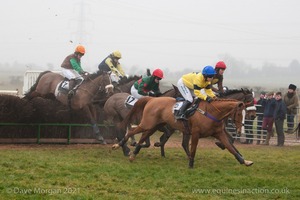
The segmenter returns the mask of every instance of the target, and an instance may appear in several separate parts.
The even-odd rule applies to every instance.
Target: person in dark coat
[[[274,96],[274,92],[270,92],[267,94],[267,98],[264,102],[263,100],[263,106],[265,107],[264,112],[263,119],[262,128],[267,131],[267,134],[265,142],[262,144],[266,145],[269,145],[269,141],[270,139],[273,135],[273,129],[274,117],[273,119],[276,103]]]
[[[283,146],[284,144],[285,139],[283,127],[284,125],[284,121],[286,117],[286,106],[283,100],[282,101],[282,96],[281,92],[277,92],[275,96],[276,102],[276,104],[274,113],[273,117],[274,119],[277,136],[277,146]]]
[[[299,102],[298,97],[296,93],[296,89],[297,89],[296,85],[292,84],[290,84],[288,88],[288,92],[285,95],[283,99],[283,100],[287,107],[287,126],[288,128],[286,132],[288,133],[292,133],[294,128],[294,118],[297,113],[297,109],[299,105],[298,100]]]
[[[257,140],[256,144],[259,145],[262,138],[266,139],[266,132],[263,132],[262,129],[262,123],[263,119],[264,107],[262,104],[263,102],[266,98],[266,92],[262,91],[260,94],[260,98],[257,102],[256,107],[257,125]]]

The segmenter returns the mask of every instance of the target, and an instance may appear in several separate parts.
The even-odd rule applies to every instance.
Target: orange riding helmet
[[[75,52],[79,53],[84,55],[85,53],[85,47],[81,45],[78,45],[75,50]]]

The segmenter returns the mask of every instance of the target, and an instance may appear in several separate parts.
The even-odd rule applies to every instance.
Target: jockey
[[[181,94],[185,100],[182,106],[179,111],[174,118],[178,119],[182,119],[187,120],[185,113],[186,109],[191,105],[194,99],[193,96],[195,96],[199,98],[195,101],[199,102],[201,99],[211,103],[215,97],[215,95],[212,90],[211,87],[211,82],[213,78],[216,73],[213,67],[211,66],[207,66],[203,68],[202,73],[198,73],[194,72],[187,74],[183,75],[178,81],[177,85],[179,90]],[[201,91],[201,89],[204,89],[205,93],[204,95]]]
[[[76,48],[74,53],[69,55],[66,57],[61,65],[62,69],[62,75],[66,78],[70,80],[69,85],[69,90],[70,90],[68,95],[72,96],[73,94],[74,96],[74,90],[76,90],[78,86],[82,83],[84,79],[82,76],[83,75],[87,75],[87,72],[84,71],[81,66],[81,58],[85,53],[85,47],[81,45],[78,45]]]
[[[125,76],[125,74],[119,62],[119,60],[122,57],[120,51],[114,51],[109,55],[98,65],[98,69],[101,71],[109,72],[110,71],[112,72],[110,76],[112,81],[113,82],[118,83],[119,80]]]
[[[152,74],[151,76],[144,77],[135,82],[131,88],[131,95],[138,99],[139,99],[144,96],[157,96],[160,94],[161,94],[159,87],[159,82],[163,77],[163,71],[160,69],[155,69]]]
[[[211,80],[212,84],[213,85],[218,84],[218,88],[216,88],[212,87],[212,90],[217,93],[221,94],[224,93],[223,84],[223,74],[226,68],[226,64],[222,61],[220,61],[216,63],[215,68],[216,74],[214,76],[212,82]]]

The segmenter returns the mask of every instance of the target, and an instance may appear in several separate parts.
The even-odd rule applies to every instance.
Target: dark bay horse
[[[130,112],[131,108],[129,108],[125,105],[125,101],[128,97],[131,94],[127,93],[117,93],[115,94],[114,94],[110,97],[108,99],[105,103],[103,109],[104,107],[104,111],[106,118],[106,123],[110,124],[114,124],[117,126],[115,126],[117,134],[117,140],[120,141],[124,137],[126,132],[126,128],[120,128],[118,125],[128,114]],[[166,97],[176,97],[180,96],[180,92],[178,91],[176,86],[173,86],[173,88],[166,91],[159,96]],[[174,131],[168,129],[168,127],[160,127],[159,130],[165,133],[162,137],[170,137],[171,132],[173,133]],[[126,144],[121,148],[123,148],[123,152],[125,156],[128,156],[128,154],[130,150],[127,146]],[[139,113],[141,114],[136,114],[136,118],[134,121],[137,123],[141,120],[142,112]],[[149,138],[148,138],[145,145],[142,146],[144,147],[148,147],[150,146],[150,142]],[[164,145],[161,145],[162,156],[164,156]]]
[[[254,98],[252,92],[253,91],[246,88],[242,88],[240,89],[231,89],[226,91],[220,98],[229,99],[235,99],[244,102],[245,106],[245,108],[250,107],[254,105]],[[243,121],[244,116],[240,113],[238,114],[242,116],[233,116],[233,115],[229,117],[229,120],[225,120],[225,124],[227,129],[230,125],[235,129],[235,133],[233,133],[233,135],[230,134],[226,131],[231,142],[234,142],[234,137],[232,137],[236,135],[241,136],[242,128],[244,124],[243,123],[244,119]],[[253,112],[247,113],[251,118],[256,116],[256,111],[251,111]],[[217,146],[224,150],[225,146],[219,142],[215,142]],[[229,121],[231,122],[229,125]]]
[[[96,113],[94,108],[92,102],[98,90],[102,91],[106,94],[112,91],[108,90],[113,88],[106,86],[111,86],[110,78],[108,74],[99,72],[92,74],[88,75],[85,80],[78,88],[75,95],[69,99],[67,93],[60,92],[58,89],[58,85],[64,80],[63,76],[57,73],[54,73],[50,71],[46,71],[40,74],[36,82],[25,95],[25,99],[31,99],[38,96],[44,97],[50,94],[55,95],[56,99],[65,105],[69,106],[70,109],[78,110],[81,109],[86,113],[91,122],[92,126],[97,138],[100,142],[105,143],[104,139],[97,125],[96,117]]]
[[[129,76],[128,78],[123,77],[119,82],[117,85],[114,85],[113,94],[120,93],[130,93],[131,88],[135,81],[139,80],[142,77],[140,76],[135,75],[133,76]],[[105,103],[108,99],[111,96],[104,96],[103,93],[105,91],[99,91],[93,101],[94,104],[98,104],[101,107],[103,107]]]
[[[228,99],[218,99],[210,103],[203,101],[201,101],[198,107],[197,112],[188,119],[188,123],[192,137],[191,148],[191,152],[189,158],[189,166],[191,169],[194,165],[194,160],[199,138],[202,138],[212,136],[218,139],[223,143],[230,153],[232,153],[239,162],[248,166],[253,165],[252,161],[245,160],[242,156],[229,140],[227,135],[225,132],[223,120],[231,114],[236,109],[244,109],[244,103],[240,101]],[[186,127],[179,120],[175,120],[172,109],[176,101],[174,98],[165,97],[157,98],[146,97],[141,99],[136,103],[131,111],[127,116],[122,123],[123,127],[128,125],[135,114],[139,110],[144,110],[140,124],[135,128],[128,131],[123,139],[117,144],[113,145],[113,150],[124,145],[130,136],[143,132],[143,134],[135,150],[130,156],[130,160],[134,160],[140,149],[139,145],[151,134],[153,129],[157,130],[157,127],[168,124],[171,128],[185,132]]]

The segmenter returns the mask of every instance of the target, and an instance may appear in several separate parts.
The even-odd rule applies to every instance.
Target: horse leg
[[[168,128],[170,127],[166,125],[166,126],[161,127],[160,130],[163,131],[163,135],[160,138],[160,142],[156,142],[153,146],[160,147],[161,151],[161,156],[164,157],[165,157],[165,153],[164,148],[165,144],[168,140],[170,137],[175,131],[174,129]]]
[[[117,139],[119,143],[122,139],[123,139],[125,134],[125,130],[120,130],[122,129],[117,128]],[[130,150],[126,143],[122,146],[122,148],[124,156],[129,156],[130,154]]]
[[[222,130],[222,132],[219,132],[221,133],[217,135],[217,137],[221,142],[228,150],[231,154],[233,154],[240,164],[245,164],[246,166],[250,166],[254,163],[252,161],[244,160],[244,159],[241,154],[240,154],[229,140],[227,137],[226,133]]]
[[[134,136],[129,137],[131,138],[131,144],[129,145],[134,146],[136,145],[136,141]]]
[[[190,138],[190,134],[183,134],[182,145],[183,148],[185,152],[189,159],[190,156],[189,145]]]
[[[134,150],[132,154],[130,154],[129,160],[132,161],[135,159],[136,155],[140,152],[141,148],[144,148],[142,144],[147,140],[151,140],[149,139],[152,134],[157,130],[155,129],[151,129],[153,130],[150,130],[146,132],[143,133],[140,139],[136,145]]]
[[[141,144],[141,147],[144,148],[149,148],[151,145],[150,141],[150,137],[146,137],[144,141],[142,141],[146,143],[145,144]],[[151,133],[150,135],[152,135]],[[155,131],[154,130],[154,132],[155,132]]]
[[[112,147],[112,149],[116,149],[125,144],[126,144],[126,143],[130,137],[138,133],[145,131],[144,129],[143,129],[139,126],[136,127],[136,128],[128,130],[128,132],[126,133],[124,137],[118,144],[114,144]]]
[[[93,107],[90,107],[93,105],[88,105],[84,107],[84,110],[88,116],[91,122],[92,127],[94,132],[96,136],[96,139],[100,141],[100,143],[105,144],[107,143],[105,141],[102,134],[100,134],[100,131],[96,121],[95,118],[94,118],[92,113]]]
[[[196,133],[194,133],[192,132],[191,150],[189,160],[189,168],[193,168],[194,166],[194,160],[195,156],[198,143],[199,139],[199,135]]]

